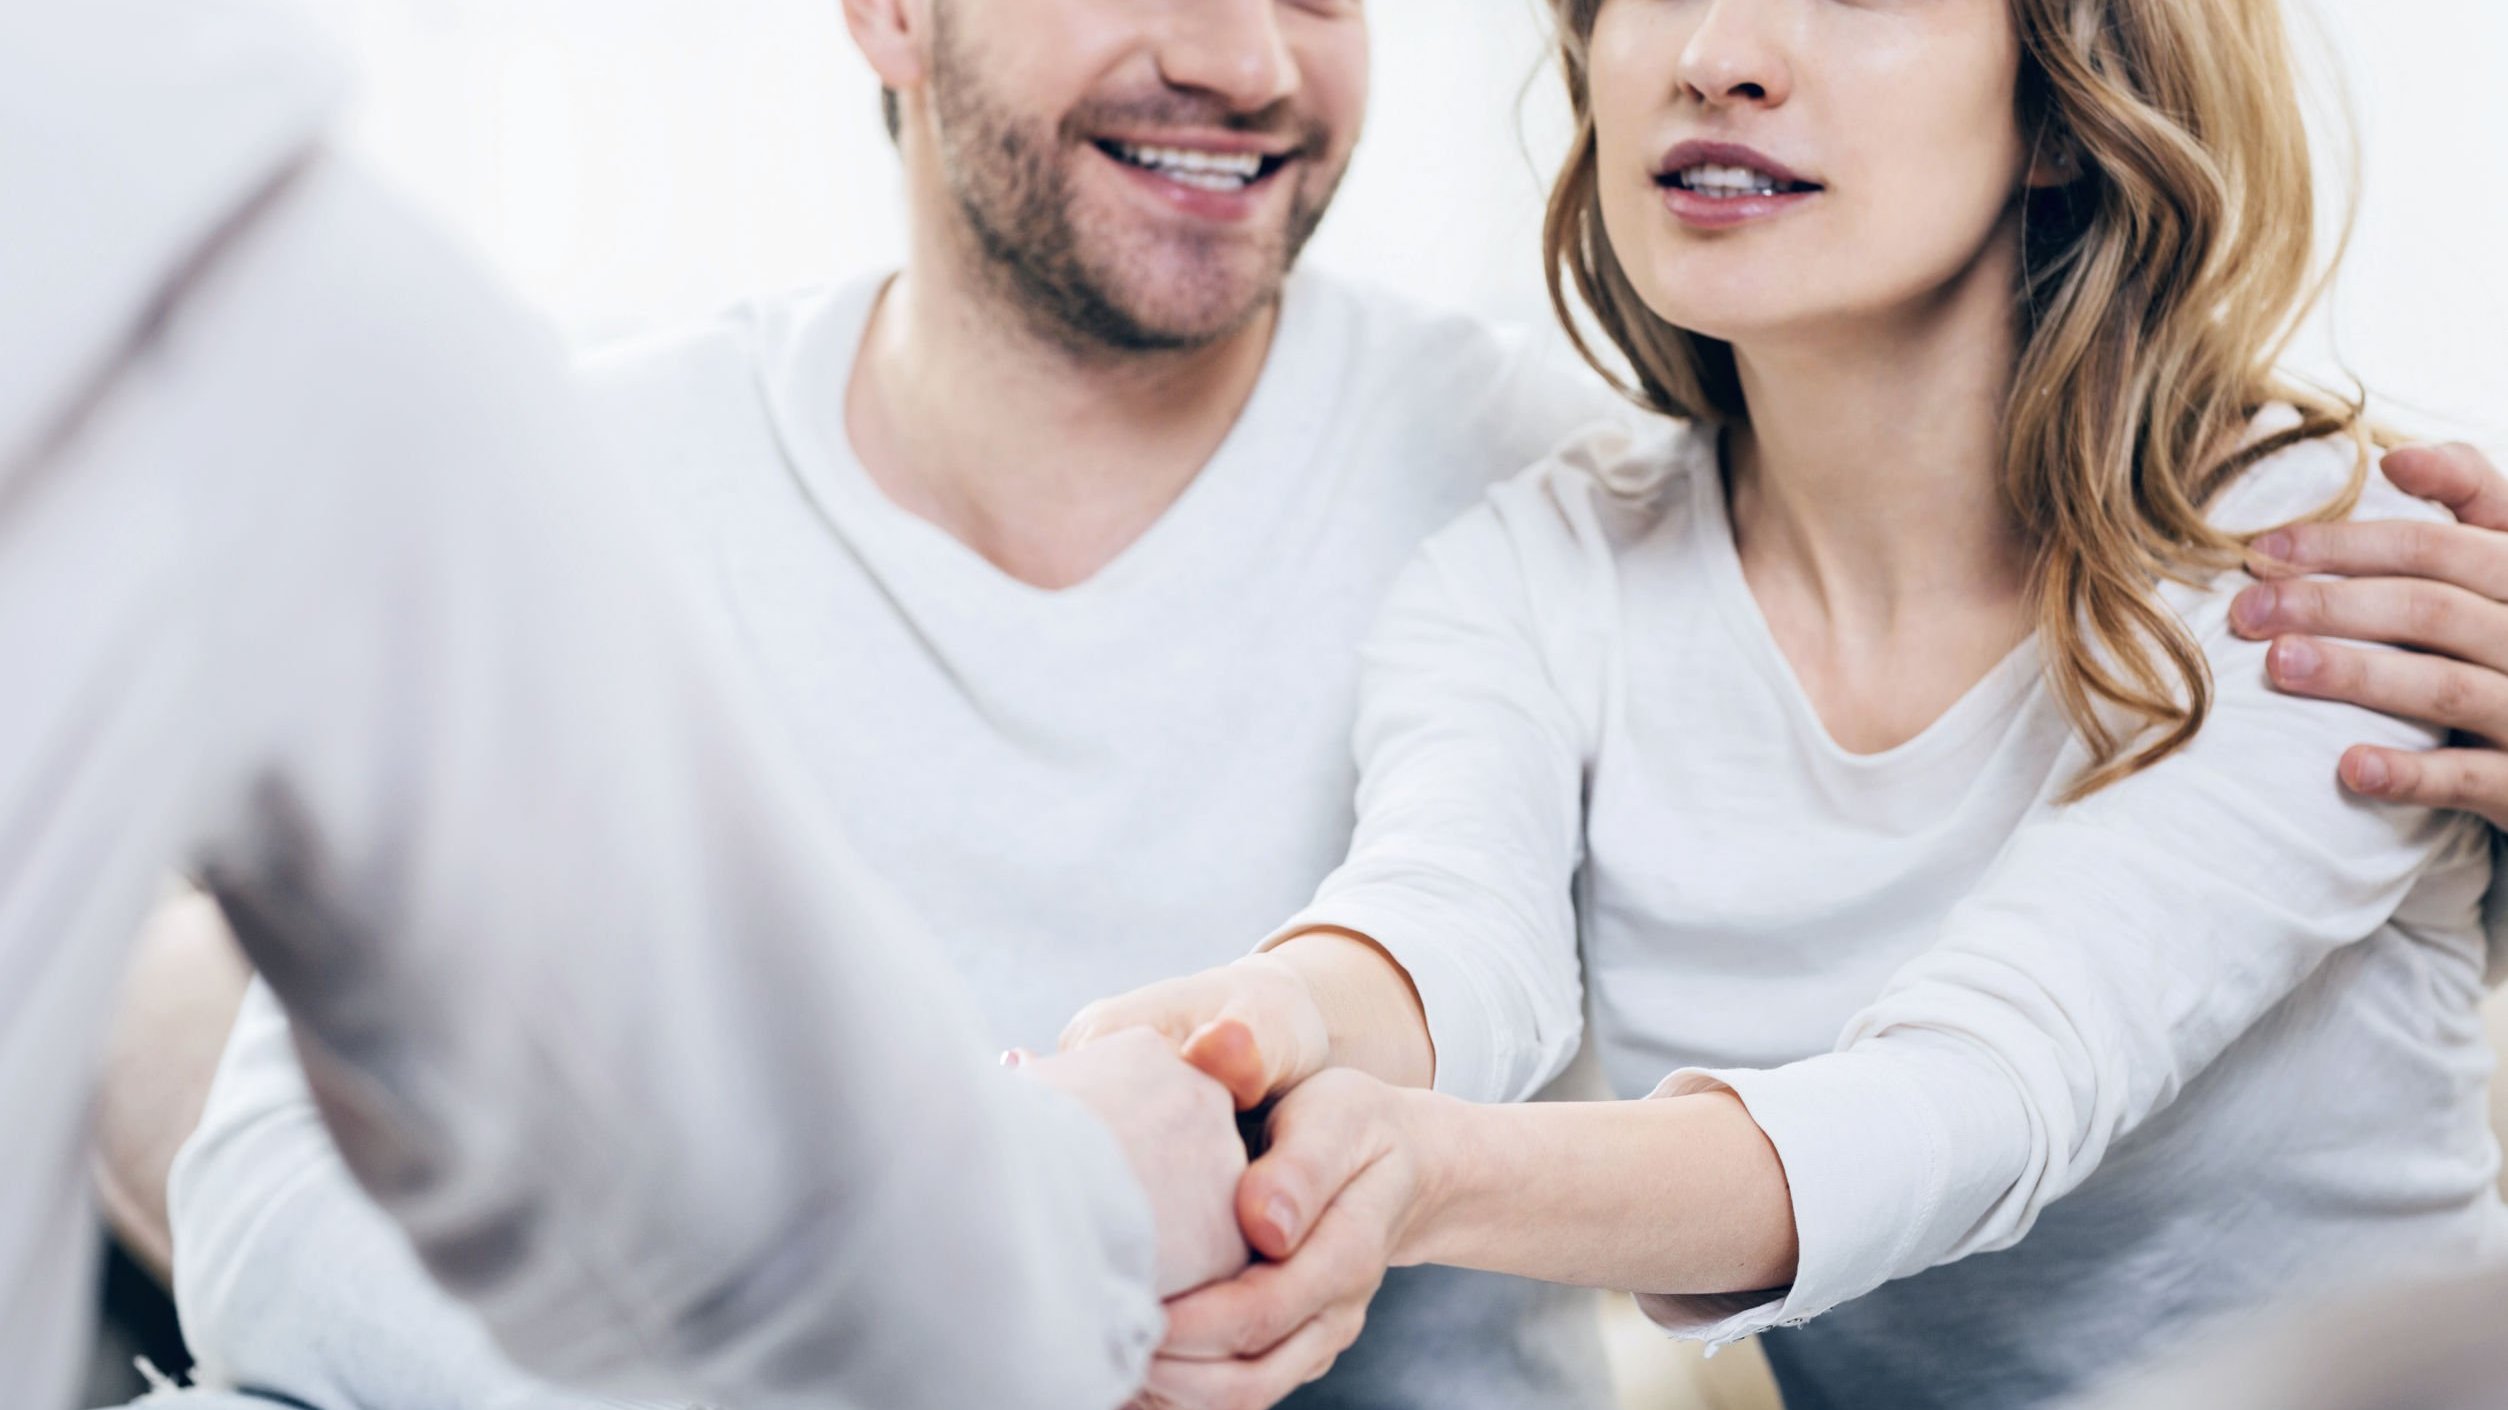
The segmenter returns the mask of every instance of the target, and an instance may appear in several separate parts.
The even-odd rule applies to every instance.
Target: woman
[[[2275,693],[2228,610],[2243,562],[2269,574],[2276,526],[2304,519],[2429,513],[2369,476],[2360,410],[2277,379],[2272,360],[2314,289],[2308,154],[2277,0],[1558,0],[1580,136],[1552,204],[1549,252],[1666,421],[1645,434],[1598,433],[1512,483],[1424,549],[1379,626],[1362,703],[1360,827],[1349,861],[1255,959],[1092,1007],[1067,1041],[1147,1023],[1253,1103],[1299,1087],[1274,1116],[1274,1140],[1329,1129],[1355,1176],[1338,1194],[1253,1178],[1240,1206],[1274,1256],[1338,1219],[1392,1263],[1443,1262],[1638,1291],[1667,1328],[1718,1342],[1760,1331],[1792,1407],[2041,1404],[2174,1339],[2204,1316],[2318,1280],[2460,1260],[2508,1244],[2485,1123],[2478,900],[2488,877],[2485,836],[2467,821],[2347,797],[2332,766],[2350,739],[2426,747],[2429,731]],[[1353,1331],[1366,1279],[1305,1291],[1322,1316],[1250,1337],[1185,1304],[1159,1392],[1188,1403],[1215,1356],[1258,1351],[1299,1374]],[[1582,1037],[1580,977],[1606,1070],[1626,1102],[1506,1107],[1550,1080]]]

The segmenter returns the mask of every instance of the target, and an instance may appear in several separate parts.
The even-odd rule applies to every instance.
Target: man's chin
[[[1276,303],[1287,273],[1276,264],[1267,262],[1258,269],[1214,269],[1205,264],[1102,284],[1107,304],[1137,331],[1141,343],[1155,347],[1190,349],[1218,343],[1251,325]]]

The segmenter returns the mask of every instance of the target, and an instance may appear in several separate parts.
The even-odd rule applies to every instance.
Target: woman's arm
[[[1478,1101],[1528,1098],[1566,1066],[1583,1032],[1572,885],[1582,854],[1584,772],[1602,705],[1611,563],[1582,474],[1552,469],[1501,486],[1486,504],[1431,540],[1392,590],[1365,654],[1355,744],[1361,774],[1353,847],[1310,904],[1243,962],[1091,1005],[1064,1034],[1065,1047],[1138,1025],[1159,1029],[1251,1106],[1328,1067],[1350,1066],[1400,1085],[1423,1085]]]

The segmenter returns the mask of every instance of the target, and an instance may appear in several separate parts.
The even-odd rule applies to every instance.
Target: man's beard
[[[943,172],[983,264],[1036,332],[1078,354],[1186,351],[1211,345],[1240,330],[1275,302],[1287,273],[1321,222],[1334,190],[1313,194],[1300,185],[1260,284],[1232,307],[1194,310],[1163,319],[1127,295],[1124,256],[1110,238],[1091,243],[1077,220],[1065,154],[1077,151],[1095,130],[1191,125],[1294,138],[1298,161],[1269,179],[1291,181],[1330,150],[1329,133],[1314,123],[1300,129],[1284,109],[1249,115],[1227,113],[1205,99],[1173,91],[1149,102],[1085,107],[1055,125],[1020,120],[989,100],[965,51],[954,42],[948,5],[936,6],[932,92]],[[1222,241],[1211,241],[1211,255],[1221,258]]]

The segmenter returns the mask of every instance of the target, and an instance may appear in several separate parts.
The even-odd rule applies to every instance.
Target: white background
[[[900,246],[899,183],[877,112],[876,86],[846,37],[835,0],[318,0],[363,70],[364,98],[351,143],[460,228],[573,332],[591,337],[691,316],[744,295],[828,280],[891,262]],[[2342,362],[2379,394],[2384,412],[2415,432],[2462,435],[2508,451],[2508,4],[2500,0],[2290,0],[2302,42],[2347,89],[2363,147],[2360,225],[2339,293],[2295,357],[2321,376]],[[1310,257],[1428,298],[1519,320],[1547,319],[1536,248],[1542,190],[1564,128],[1538,0],[1369,0],[1376,41],[1376,104],[1356,168]]]

